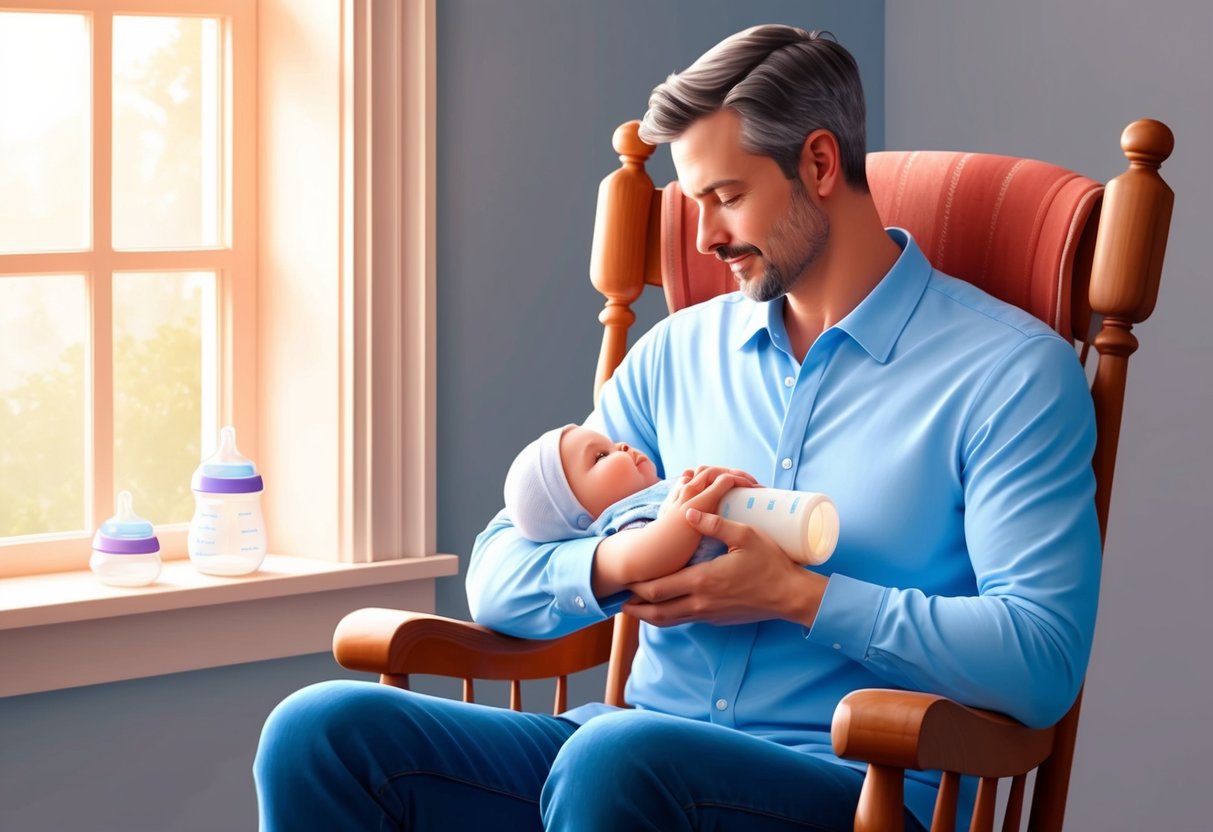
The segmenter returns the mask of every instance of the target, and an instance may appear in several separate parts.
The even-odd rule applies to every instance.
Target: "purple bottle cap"
[[[160,549],[157,537],[153,536],[145,538],[113,538],[98,531],[94,536],[91,546],[94,550],[108,554],[116,554],[120,555],[135,554],[157,553]]]
[[[191,489],[197,492],[225,494],[259,492],[263,490],[263,481],[261,475],[255,475],[248,477],[238,477],[234,478],[209,476],[196,472],[191,482]]]
[[[136,515],[133,511],[131,493],[123,490],[117,497],[116,515],[104,522],[95,534],[92,544],[94,550],[110,554],[142,554],[158,552],[160,547],[152,523]]]
[[[219,448],[196,469],[191,480],[191,489],[196,492],[222,494],[254,493],[263,490],[263,482],[253,463],[241,455],[236,446],[236,436],[234,427],[226,426],[221,429]]]

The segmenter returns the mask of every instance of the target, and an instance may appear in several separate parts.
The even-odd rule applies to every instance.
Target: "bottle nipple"
[[[215,454],[202,463],[201,472],[204,476],[222,478],[239,478],[252,477],[257,473],[252,461],[242,456],[236,446],[236,439],[235,428],[231,426],[226,426],[221,429],[219,447]]]
[[[236,432],[233,426],[223,426],[220,432],[219,446],[215,453],[204,459],[195,471],[191,479],[191,490],[198,492],[230,494],[260,492],[263,488],[263,481],[252,461],[241,454],[236,445]]]
[[[154,531],[152,523],[134,514],[132,494],[128,491],[121,491],[116,500],[116,514],[101,525],[100,532],[107,537],[122,540],[134,540],[154,538]]]

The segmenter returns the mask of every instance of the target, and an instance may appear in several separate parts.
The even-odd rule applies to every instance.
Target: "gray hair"
[[[640,137],[653,144],[677,140],[697,119],[728,107],[741,117],[742,145],[748,152],[773,158],[788,179],[796,179],[804,141],[811,132],[824,128],[834,135],[839,145],[843,175],[850,186],[867,191],[865,163],[866,152],[865,103],[856,60],[830,34],[775,24],[756,26],[730,36],[709,50],[683,72],[673,74],[653,90],[640,129]]]

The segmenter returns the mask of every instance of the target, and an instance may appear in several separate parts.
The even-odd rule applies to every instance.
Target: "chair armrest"
[[[1003,715],[964,706],[942,696],[898,690],[865,689],[850,693],[841,700],[834,714],[831,730],[832,744],[838,756],[893,768],[921,770],[935,769],[985,777],[1007,777],[1026,773],[1043,762],[1053,749],[1054,728],[1031,729]]]
[[[613,623],[608,619],[559,639],[539,640],[509,637],[476,624],[429,614],[379,608],[364,608],[345,615],[334,632],[333,651],[336,659],[343,667],[391,676],[419,673],[470,679],[513,680],[549,678],[566,675],[603,663],[609,658]]]

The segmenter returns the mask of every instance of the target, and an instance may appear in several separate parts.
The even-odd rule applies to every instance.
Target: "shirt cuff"
[[[595,620],[606,618],[610,613],[603,609],[593,594],[591,580],[593,560],[601,537],[591,537],[564,542],[552,558],[549,567],[550,588],[560,615]]]
[[[887,598],[887,588],[835,573],[829,577],[825,592],[813,624],[804,635],[807,640],[836,650],[857,661],[865,661],[878,618]]]

